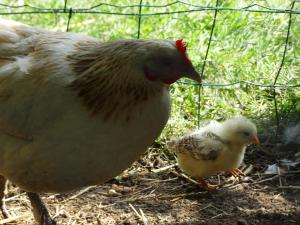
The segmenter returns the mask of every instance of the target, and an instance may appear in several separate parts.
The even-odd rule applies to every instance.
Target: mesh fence
[[[180,116],[190,127],[200,125],[202,120],[214,118],[218,119],[238,112],[259,120],[264,118],[267,124],[272,124],[276,135],[282,123],[300,120],[300,1],[263,0],[257,1],[223,1],[219,0],[211,1],[147,1],[143,0],[133,1],[68,1],[20,1],[0,1],[0,14],[2,18],[13,19],[26,23],[52,29],[76,32],[82,32],[99,37],[103,40],[122,38],[166,38],[173,39],[184,38],[189,44],[189,52],[192,59],[204,79],[201,85],[185,80],[178,81],[170,91],[174,97],[173,126],[177,126],[180,122],[177,117]]]

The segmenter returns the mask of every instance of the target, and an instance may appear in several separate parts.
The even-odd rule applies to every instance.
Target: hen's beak
[[[260,144],[260,142],[257,136],[255,135],[254,134],[251,138],[251,143],[256,144]]]
[[[186,77],[195,81],[199,83],[201,83],[201,77],[199,73],[195,70],[193,66],[191,66],[185,74],[184,77]]]

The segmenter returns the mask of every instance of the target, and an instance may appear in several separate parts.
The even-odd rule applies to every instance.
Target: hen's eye
[[[172,61],[169,59],[163,59],[161,62],[163,65],[168,66],[172,64]]]

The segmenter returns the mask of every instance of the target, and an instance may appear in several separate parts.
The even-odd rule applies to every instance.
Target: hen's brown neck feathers
[[[105,46],[106,43],[87,41],[88,42],[78,44],[73,54],[67,57],[77,76],[70,86],[77,94],[84,104],[92,114],[102,114],[105,120],[110,119],[120,119],[120,117],[128,121],[134,108],[139,106],[150,98],[156,95],[162,94],[164,85],[148,81],[140,74],[140,79],[135,79],[129,74],[136,71],[131,68],[134,66],[130,60],[130,52],[121,51],[117,48],[111,48],[111,46]],[[128,46],[129,49],[133,46]]]

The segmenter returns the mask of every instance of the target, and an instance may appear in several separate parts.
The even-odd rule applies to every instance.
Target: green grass
[[[245,80],[263,84],[273,84],[282,59],[285,44],[289,18],[288,14],[235,11],[225,11],[218,12],[213,36],[203,77],[204,83],[215,84],[222,84]],[[224,119],[236,114],[242,114],[248,116],[258,123],[258,127],[262,131],[263,124],[274,125],[275,113],[273,95],[273,89],[242,84],[228,87],[205,87],[201,89],[200,112],[201,121],[215,119]],[[141,38],[184,39],[189,43],[189,55],[200,72],[202,66],[213,22],[214,11],[205,10],[196,12],[143,16],[141,20]],[[71,15],[70,31],[84,33],[105,40],[124,38],[137,38],[138,16],[91,14],[78,14]],[[177,83],[171,87],[173,102],[172,116],[161,140],[184,132],[197,126],[198,100],[198,86]],[[277,84],[300,84],[300,14],[292,15],[292,23],[285,61],[278,79]],[[276,94],[280,119],[284,123],[300,120],[300,88],[276,89]],[[53,13],[31,14],[2,15],[3,18],[12,19],[48,29],[65,31],[68,19],[68,13],[57,14]],[[256,3],[270,8],[289,9],[292,1],[275,0],[255,1],[243,0],[239,1],[229,0],[220,2],[220,6],[237,8]],[[122,5],[139,4],[140,0],[130,1],[113,0],[101,1],[93,0],[87,1],[69,0],[66,8],[88,8],[101,2]],[[16,5],[25,3],[44,8],[63,8],[65,2],[50,0],[44,1],[34,0],[20,1],[12,3]],[[142,13],[170,12],[193,8],[185,5],[176,4],[165,8],[154,8],[144,7]],[[139,8],[116,8],[108,6],[102,6],[93,10],[121,13],[138,13]],[[8,9],[1,7],[0,13],[32,11],[30,8]],[[215,1],[190,1],[185,2],[206,6],[215,6]],[[143,4],[166,4],[174,1],[144,1]],[[1,3],[12,4],[11,0],[2,0]],[[300,2],[295,3],[295,9],[300,10]]]

